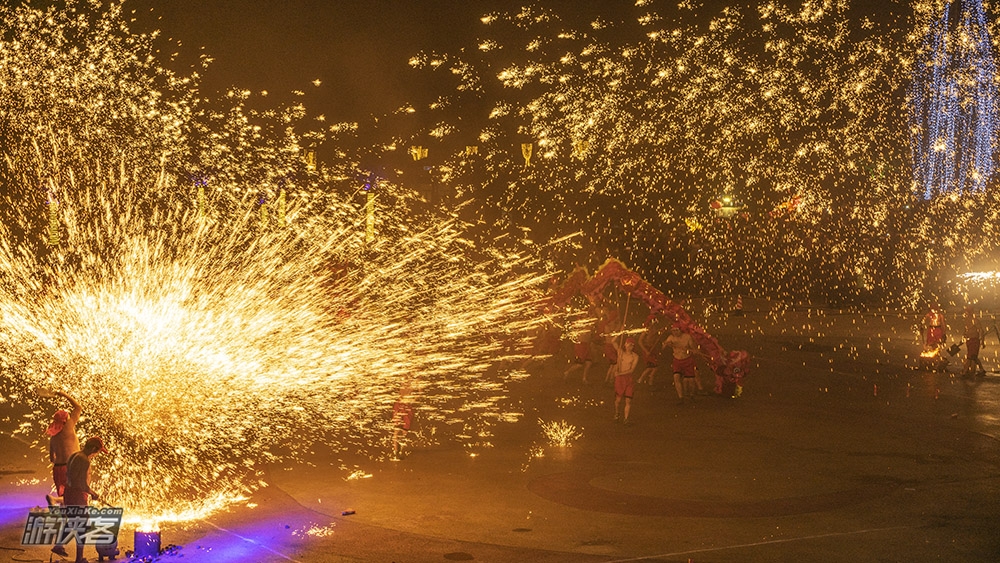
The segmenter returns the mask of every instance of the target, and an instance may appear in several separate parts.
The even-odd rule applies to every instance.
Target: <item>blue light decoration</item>
[[[916,59],[910,91],[911,136],[915,190],[927,200],[944,193],[961,195],[983,191],[994,172],[994,143],[997,130],[997,89],[994,81],[996,73],[982,0],[964,0],[959,2],[945,2],[941,17],[932,22]],[[953,30],[950,20],[955,13],[959,21]]]

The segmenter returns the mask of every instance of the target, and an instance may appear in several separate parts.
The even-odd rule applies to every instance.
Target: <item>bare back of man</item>
[[[80,450],[79,440],[76,431],[76,425],[79,420],[82,413],[82,409],[79,404],[65,393],[60,392],[56,394],[62,395],[71,401],[73,408],[61,430],[50,438],[50,443],[49,447],[50,455],[50,461],[56,465],[65,465],[68,461],[70,456]]]
[[[52,422],[46,433],[50,436],[49,449],[50,461],[53,465],[52,472],[56,496],[47,495],[47,500],[50,505],[61,503],[67,482],[67,463],[71,456],[80,450],[80,446],[76,431],[76,425],[82,413],[82,407],[77,401],[62,391],[53,393],[47,392],[45,396],[61,396],[65,398],[71,403],[72,411],[59,410],[54,414]]]
[[[72,407],[72,411],[59,410],[54,414],[52,422],[46,433],[50,436],[49,449],[49,455],[52,468],[53,482],[56,496],[46,495],[47,505],[52,506],[64,503],[64,496],[69,482],[68,469],[68,463],[71,457],[81,449],[76,432],[76,425],[82,415],[82,408],[79,402],[66,393],[61,391],[53,393],[47,390],[39,390],[40,395],[46,397],[61,396],[68,400]],[[62,544],[57,544],[52,548],[52,552],[62,556],[68,555]]]

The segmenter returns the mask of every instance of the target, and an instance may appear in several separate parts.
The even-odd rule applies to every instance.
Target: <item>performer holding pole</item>
[[[617,363],[620,358],[620,351],[622,346],[621,341],[624,335],[631,295],[632,294],[628,294],[625,311],[625,315],[620,323],[613,328],[617,329],[617,334],[611,340],[611,349],[609,350],[607,344],[605,348],[606,357],[607,355],[610,361],[613,354],[614,359],[609,366],[605,381],[608,382],[614,380],[618,372],[617,368]],[[612,355],[608,355],[610,351]]]

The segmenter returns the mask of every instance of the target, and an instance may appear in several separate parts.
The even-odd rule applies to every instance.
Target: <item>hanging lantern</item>
[[[55,197],[53,192],[49,191],[48,206],[48,239],[47,244],[50,246],[57,246],[60,242],[59,221],[58,216],[59,208],[59,204]]]
[[[529,166],[533,147],[532,143],[522,143],[521,146],[522,154],[525,160],[525,167]]]

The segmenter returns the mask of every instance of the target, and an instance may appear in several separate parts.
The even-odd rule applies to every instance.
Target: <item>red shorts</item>
[[[945,340],[945,331],[943,327],[930,327],[928,331],[926,343],[927,347],[934,347],[941,343]]]
[[[673,372],[681,374],[685,378],[692,377],[690,378],[696,377],[697,373],[695,356],[690,356],[683,359],[673,358],[672,365]]]
[[[966,343],[967,347],[967,354],[968,358],[977,360],[981,345],[981,341],[978,337],[976,338],[971,338],[967,339]]]
[[[649,353],[645,358],[646,367],[653,368],[658,367],[658,354],[654,353]]]
[[[64,506],[88,506],[89,502],[89,493],[83,490],[70,487],[66,487],[64,493]]]
[[[627,374],[623,375],[616,375],[614,384],[616,396],[623,396],[627,398],[632,398],[634,391],[634,381],[631,374]]]
[[[579,363],[582,363],[586,361],[590,360],[590,350],[591,348],[589,343],[574,343],[574,352],[575,356]]]
[[[609,362],[613,364],[617,363],[618,355],[616,350],[612,343],[606,343],[604,346],[604,354],[605,358],[609,360]]]
[[[68,482],[67,469],[68,469],[66,464],[57,464],[53,466],[52,472],[57,496],[63,496]]]
[[[394,406],[393,421],[396,428],[405,430],[409,430],[411,426],[413,409],[408,405],[401,402],[396,402]]]

